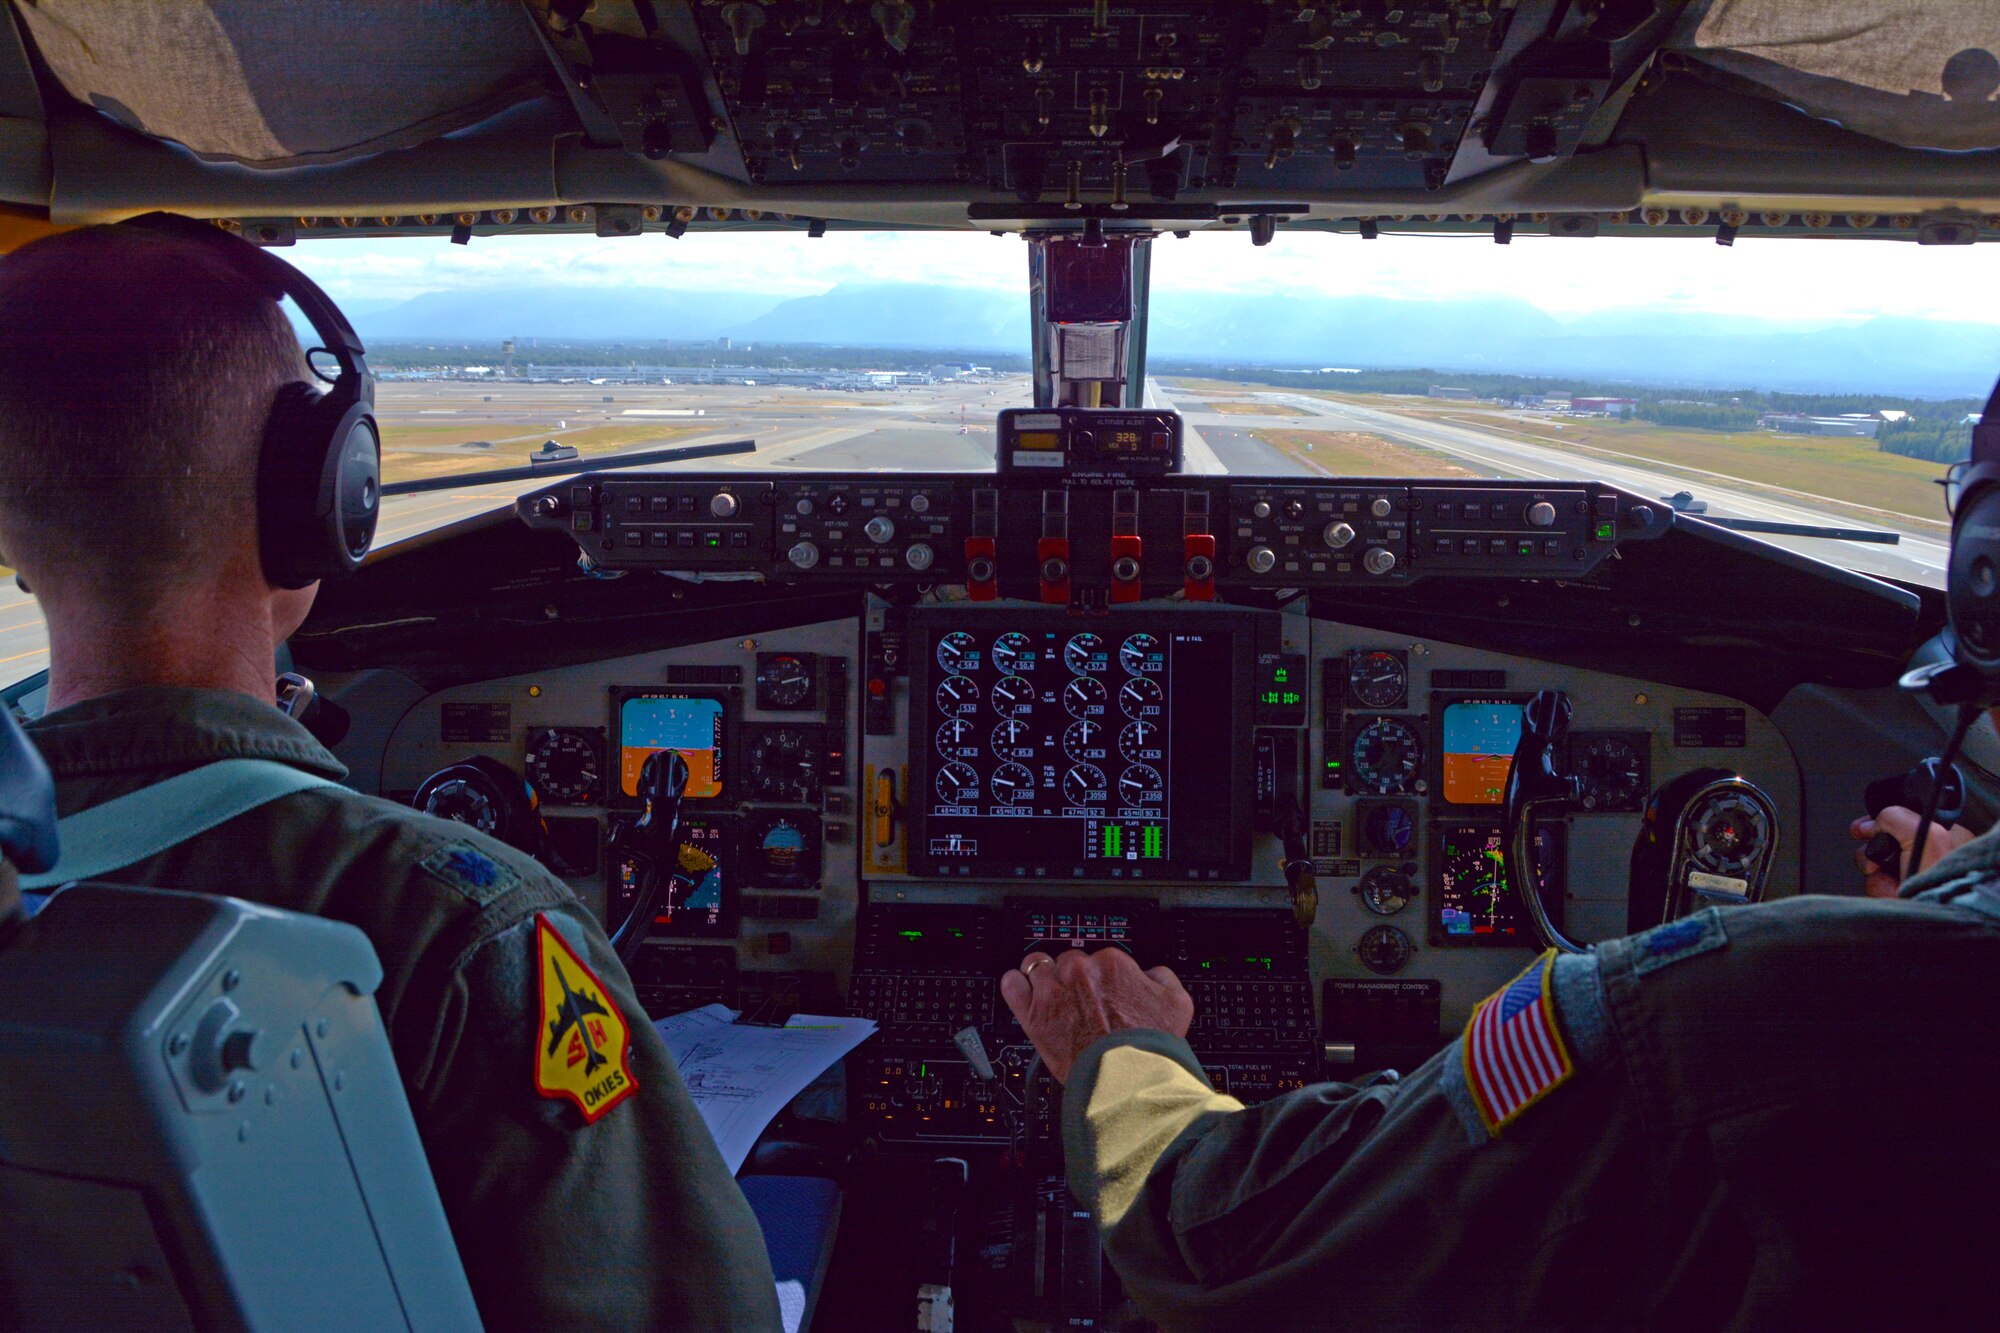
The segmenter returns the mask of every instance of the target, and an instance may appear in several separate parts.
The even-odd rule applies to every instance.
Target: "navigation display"
[[[689,691],[661,690],[625,691],[618,700],[616,712],[620,790],[626,798],[639,798],[639,781],[646,758],[664,749],[679,750],[691,770],[684,798],[692,800],[714,799],[724,792],[726,702],[721,698]]]
[[[1060,612],[927,608],[913,615],[911,806],[916,813],[911,859],[913,873],[1035,875],[1105,878],[1221,878],[1247,875],[1252,617],[1241,612],[1201,610],[1172,615],[1079,617]]]
[[[1505,838],[1498,823],[1449,820],[1439,825],[1437,837],[1437,912],[1435,942],[1445,944],[1492,944],[1540,947],[1522,904],[1509,889],[1505,877]],[[1559,824],[1542,824],[1536,828],[1536,862],[1543,899],[1553,924],[1560,926],[1565,874],[1565,828]]]
[[[680,875],[663,887],[655,903],[653,920],[646,934],[727,938],[735,935],[739,916],[732,867],[731,827],[725,819],[700,816],[684,817],[680,829]],[[629,856],[618,855],[612,864],[607,891],[607,917],[614,927],[628,915],[636,901],[638,886],[637,866]],[[630,817],[613,815],[618,821]]]
[[[1502,802],[1505,785],[1522,730],[1522,705],[1515,701],[1481,699],[1449,703],[1443,710],[1441,746],[1443,800],[1453,805],[1497,805]]]

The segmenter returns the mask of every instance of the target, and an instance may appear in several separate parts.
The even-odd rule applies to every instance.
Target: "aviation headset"
[[[259,449],[257,472],[258,539],[263,575],[273,586],[296,589],[333,574],[353,571],[367,554],[375,534],[380,508],[379,431],[373,414],[375,381],[365,362],[365,350],[349,321],[316,283],[284,260],[209,223],[158,211],[120,223],[189,239],[201,244],[274,301],[289,296],[312,327],[322,351],[336,361],[339,375],[323,386],[299,380],[280,386],[273,400]],[[327,380],[311,362],[307,362],[314,377]]]
[[[2000,703],[2000,382],[1996,385],[1972,434],[1971,458],[1961,474],[1947,484],[1953,520],[1947,578],[1947,601],[1955,643],[1954,657],[1958,664],[1978,674],[1979,703]]]

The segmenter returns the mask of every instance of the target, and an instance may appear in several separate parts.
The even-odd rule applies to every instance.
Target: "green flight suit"
[[[778,1303],[762,1234],[597,921],[567,887],[532,859],[476,831],[342,788],[320,788],[279,799],[105,879],[115,882],[218,893],[355,924],[373,942],[385,974],[376,998],[481,1316],[489,1329],[777,1329]],[[303,729],[272,706],[231,692],[146,687],[88,701],[53,713],[27,728],[55,775],[59,810],[64,816],[216,759],[266,758],[339,779],[346,769]],[[596,975],[631,1029],[630,1068],[638,1090],[588,1124],[575,1104],[536,1092],[540,1018],[537,919],[544,916]]]
[[[1116,1034],[1093,1045],[1074,1065],[1063,1101],[1071,1189],[1098,1213],[1106,1253],[1139,1306],[1167,1329],[1951,1328],[1996,1317],[1988,1274],[2000,1261],[2000,1060],[2000,836],[1985,836],[1926,873],[1914,902],[1814,896],[1698,916],[1552,963],[1550,1001],[1574,1070],[1494,1134],[1469,1095],[1465,1038],[1390,1086],[1314,1086],[1250,1109],[1210,1088],[1186,1042],[1156,1030]]]

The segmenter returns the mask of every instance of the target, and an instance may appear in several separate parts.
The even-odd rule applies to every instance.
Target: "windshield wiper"
[[[470,486],[633,467],[711,457],[756,452],[755,440],[734,441],[676,447],[643,452],[580,458],[559,463],[500,469],[470,474],[387,483],[380,488],[384,497],[452,489]]]
[[[1676,516],[1737,531],[1807,537],[1856,542],[1892,545],[1900,544],[1900,534],[1890,531],[1846,528],[1720,517],[1714,515],[1681,513]]]

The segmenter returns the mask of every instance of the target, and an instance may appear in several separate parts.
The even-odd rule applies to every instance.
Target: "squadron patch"
[[[1548,1093],[1572,1077],[1576,1066],[1559,1030],[1551,988],[1555,951],[1551,948],[1504,988],[1476,1007],[1462,1039],[1462,1075],[1487,1135],[1494,1137]]]
[[[596,975],[587,967],[544,914],[537,914],[536,923],[541,1021],[535,1056],[535,1087],[543,1097],[572,1100],[591,1124],[636,1090],[629,1064],[630,1028]]]

